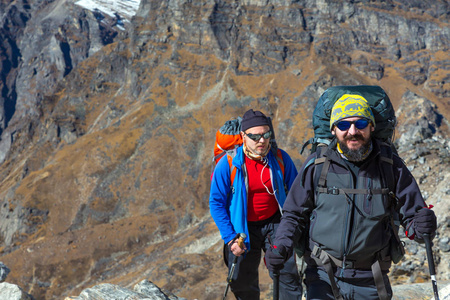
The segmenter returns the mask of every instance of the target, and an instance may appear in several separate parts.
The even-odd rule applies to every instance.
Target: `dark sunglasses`
[[[268,139],[271,137],[272,133],[271,131],[268,131],[263,134],[257,134],[245,133],[244,131],[244,134],[250,138],[252,140],[256,142],[258,142],[261,138],[262,137],[267,140]]]
[[[367,119],[360,119],[356,121],[346,121],[344,120],[339,122],[335,124],[339,130],[344,131],[348,130],[351,126],[353,124],[354,124],[356,128],[360,130],[364,129],[368,126],[369,122]]]

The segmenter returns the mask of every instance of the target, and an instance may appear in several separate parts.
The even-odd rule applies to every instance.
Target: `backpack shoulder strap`
[[[279,149],[277,149],[277,153],[276,158],[282,172],[284,178],[285,171],[285,168],[283,159],[281,150]]]
[[[389,192],[394,194],[395,195],[396,186],[396,182],[393,169],[393,151],[390,145],[386,143],[382,142],[381,144],[380,142],[380,160],[381,164],[380,164],[382,172],[382,177],[384,182],[384,186],[389,189]]]
[[[315,165],[314,174],[314,190],[315,190],[318,184],[319,178],[317,174],[321,174],[323,167],[322,169],[323,164],[326,160],[326,158],[322,156],[328,148],[326,145],[320,145],[322,146],[316,148],[316,151],[317,155],[306,162],[303,167],[300,175],[301,177],[301,183],[304,184],[306,172],[306,169],[310,167],[311,165]],[[324,176],[325,176],[326,179],[326,173]]]
[[[304,185],[306,170],[308,167],[315,163],[316,158],[311,158],[310,160],[305,163],[301,171],[300,177],[301,175],[301,184]]]
[[[233,158],[233,156],[228,154],[227,153],[227,158],[230,168],[230,172],[231,186],[233,186],[234,180],[236,174],[237,168],[232,164]]]
[[[398,210],[399,200],[395,194],[396,186],[396,181],[394,173],[393,160],[394,152],[396,152],[395,148],[391,145],[383,142],[380,146],[380,157],[382,173],[382,177],[384,182],[384,186],[389,189],[389,194],[391,201],[391,207],[390,226],[392,231],[394,243],[391,243],[391,252],[390,250],[391,259],[395,264],[399,262],[403,257],[405,253],[404,245],[399,236],[400,220],[400,216]]]
[[[287,185],[284,179],[285,179],[285,167],[283,159],[281,150],[278,147],[277,149],[277,153],[276,158],[282,172],[283,178],[283,183],[286,195],[287,195],[289,190]]]
[[[218,161],[225,155],[226,155],[226,152],[224,151],[222,152],[217,155],[213,157],[211,167],[211,178],[212,180],[213,173]]]
[[[328,150],[328,146],[322,146],[317,148],[317,157],[314,162],[315,166],[316,164],[316,168],[314,171],[314,186],[317,187],[326,187],[326,180],[330,164],[330,162],[327,156],[324,156],[324,153]]]

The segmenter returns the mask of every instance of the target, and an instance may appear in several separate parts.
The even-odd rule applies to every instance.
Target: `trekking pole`
[[[435,268],[433,256],[432,251],[432,243],[429,234],[423,234],[423,238],[425,242],[427,256],[429,268],[430,275],[432,282],[433,289],[434,295],[435,300],[439,300],[438,290],[437,285]]]
[[[278,270],[274,270],[273,273],[273,300],[278,300],[279,298],[279,281],[280,271]],[[268,238],[270,246],[273,249],[277,248],[275,247],[274,246],[272,240],[270,235],[269,234]]]
[[[280,272],[277,270],[273,272],[273,300],[279,300],[279,280]]]
[[[229,273],[227,279],[227,284],[226,289],[223,296],[223,300],[225,300],[228,292],[229,287],[231,283],[236,265],[238,258],[238,256],[235,256],[233,260],[231,268],[230,267]],[[238,243],[240,248],[243,249],[244,247],[244,241],[246,238],[247,237],[245,233],[241,233],[239,234]]]
[[[426,248],[427,258],[429,267],[429,271],[432,282],[432,284],[435,300],[439,300],[438,290],[437,285],[436,276],[434,260],[432,250],[432,242],[429,234],[424,232],[423,237]],[[420,206],[416,206],[415,209],[417,213],[421,208]],[[427,208],[431,209],[434,206],[430,205]]]

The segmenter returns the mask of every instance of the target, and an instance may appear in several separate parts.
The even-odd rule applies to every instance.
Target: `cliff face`
[[[415,175],[428,202],[436,205],[439,218],[439,235],[435,242],[435,250],[440,260],[438,279],[449,279],[448,266],[449,138],[450,97],[449,62],[450,28],[448,23],[449,5],[446,1],[267,1],[142,1],[133,19],[119,13],[112,16],[98,10],[89,10],[71,1],[0,1],[0,89],[1,166],[0,205],[1,260],[12,270],[8,280],[18,284],[38,299],[51,299],[79,293],[82,289],[101,282],[117,283],[128,287],[146,278],[167,290],[187,298],[215,299],[223,293],[226,272],[221,261],[221,239],[209,215],[208,199],[214,132],[230,117],[243,114],[250,107],[259,109],[273,117],[279,145],[291,155],[299,169],[304,159],[298,149],[312,136],[311,117],[315,104],[324,90],[333,85],[356,84],[378,84],[387,91],[398,113],[399,123],[397,134],[399,151]],[[420,282],[427,279],[424,249],[411,243],[408,249],[414,264],[407,261],[393,269],[392,279],[398,282]],[[263,292],[268,290],[268,276],[261,267]]]

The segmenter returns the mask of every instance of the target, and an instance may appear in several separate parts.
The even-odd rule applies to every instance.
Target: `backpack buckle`
[[[338,188],[334,186],[335,187],[328,188],[327,193],[333,195],[339,195],[340,191],[339,193],[339,188]]]
[[[321,254],[322,250],[319,246],[315,245],[314,244],[313,250],[312,248],[311,254],[314,258],[315,257],[319,258]]]

